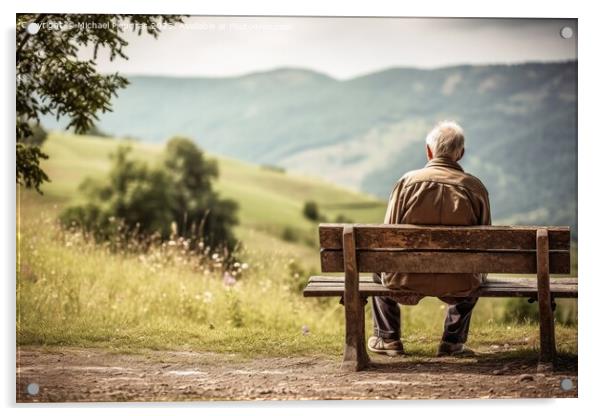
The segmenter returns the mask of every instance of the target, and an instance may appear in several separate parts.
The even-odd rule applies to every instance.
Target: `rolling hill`
[[[233,199],[238,202],[240,225],[236,231],[240,239],[250,242],[251,234],[255,245],[263,247],[283,246],[282,236],[285,229],[295,237],[290,242],[296,251],[305,247],[308,257],[317,258],[313,245],[317,238],[317,226],[302,215],[304,203],[309,200],[316,201],[322,214],[329,220],[334,220],[339,214],[358,222],[381,222],[386,207],[384,201],[362,193],[351,191],[316,178],[308,178],[209,154],[208,156],[218,161],[219,177],[215,184],[216,189],[222,197]],[[57,131],[50,133],[42,149],[51,157],[42,164],[52,181],[43,186],[44,196],[38,198],[31,190],[24,196],[32,202],[30,206],[40,208],[49,203],[63,205],[77,201],[80,196],[77,187],[87,177],[103,177],[110,168],[110,155],[121,145],[131,145],[133,156],[151,164],[157,162],[163,145],[109,139],[90,136],[81,136]]]
[[[518,65],[460,66],[429,70],[394,68],[343,81],[308,70],[289,68],[228,78],[194,78],[130,77],[131,83],[114,102],[114,112],[101,115],[98,127],[111,135],[136,137],[144,142],[159,143],[177,134],[191,137],[209,152],[257,164],[277,165],[309,176],[319,176],[332,182],[385,198],[400,175],[424,164],[423,139],[431,126],[439,119],[456,119],[466,128],[467,152],[462,163],[466,170],[480,177],[489,189],[494,223],[562,224],[572,226],[576,236],[577,214],[577,62],[556,63],[529,63]],[[49,127],[58,127],[48,118],[43,123]]]

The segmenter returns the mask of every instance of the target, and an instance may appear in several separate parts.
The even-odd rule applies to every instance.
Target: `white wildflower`
[[[213,295],[211,292],[207,291],[205,291],[203,295],[203,302],[207,304],[211,303],[213,300]]]

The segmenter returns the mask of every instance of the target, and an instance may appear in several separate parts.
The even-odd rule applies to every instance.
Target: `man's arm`
[[[491,225],[491,217],[490,206],[488,194],[485,190],[485,192],[482,198],[482,205],[481,214],[479,220],[479,225]]]
[[[403,215],[403,210],[401,194],[403,188],[404,180],[402,177],[399,181],[397,181],[390,195],[386,213],[385,215],[384,222],[386,224],[399,224]],[[378,274],[381,275],[377,281],[383,283],[388,282],[390,278],[394,273],[383,273]]]
[[[402,177],[395,185],[390,195],[386,213],[385,215],[384,222],[386,224],[398,224],[403,216],[403,210],[401,197],[400,197],[404,182]]]
[[[479,225],[491,225],[491,216],[489,199],[487,191],[485,191],[481,199],[482,201],[482,206],[479,221]],[[485,283],[488,275],[487,273],[480,273],[482,283]]]

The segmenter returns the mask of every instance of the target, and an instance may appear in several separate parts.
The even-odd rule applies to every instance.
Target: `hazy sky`
[[[395,66],[429,68],[461,64],[510,63],[530,61],[549,61],[577,59],[577,21],[573,19],[466,19],[402,18],[305,18],[263,17],[189,17],[183,25],[164,29],[158,40],[148,36],[127,35],[129,61],[119,60],[110,62],[104,53],[98,61],[101,72],[118,71],[127,74],[142,74],[188,76],[230,76],[282,67],[299,67],[312,69],[343,79]],[[564,39],[560,34],[561,29],[567,25],[574,31],[571,39]]]

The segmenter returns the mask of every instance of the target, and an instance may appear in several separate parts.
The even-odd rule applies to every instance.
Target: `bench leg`
[[[343,232],[343,243],[345,274],[344,306],[345,310],[345,346],[342,367],[343,371],[358,371],[364,368],[368,365],[369,361],[365,346],[365,328],[364,299],[360,296],[359,287],[359,276],[357,264],[354,229],[352,225],[345,225]]]
[[[556,356],[554,318],[554,314],[550,289],[549,262],[549,246],[547,230],[537,230],[537,270],[538,292],[538,299],[540,326],[540,353],[538,371],[548,371],[554,368]]]
[[[365,341],[365,318],[364,309],[365,299],[358,299],[359,302],[345,303],[345,328],[346,332],[345,337],[344,355],[342,365],[343,371],[360,371],[369,364],[370,360],[366,350]]]
[[[548,294],[542,293],[539,296],[540,333],[540,352],[538,370],[544,372],[549,370],[553,370],[556,359],[555,332],[554,321],[554,315],[549,298],[549,291]],[[546,296],[549,301],[546,302]]]

